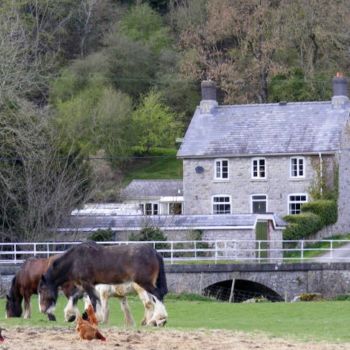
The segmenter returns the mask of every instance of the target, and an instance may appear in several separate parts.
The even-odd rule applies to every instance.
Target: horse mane
[[[9,292],[9,296],[10,298],[14,298],[20,294],[16,291],[16,284],[17,278],[16,274],[13,278],[11,282],[11,286]]]
[[[160,253],[156,252],[156,256],[158,260],[159,264],[159,272],[156,283],[158,290],[159,288],[160,297],[160,301],[163,301],[164,296],[168,293],[168,289],[167,284],[165,271],[164,262],[162,255]]]
[[[75,255],[84,256],[86,249],[93,249],[97,251],[101,248],[96,242],[92,241],[87,241],[76,245],[72,245],[69,249],[56,259],[52,263],[46,272],[45,277],[49,276],[51,277],[56,275],[58,268],[60,271],[60,275],[63,276],[69,271],[70,265],[72,260],[76,259]],[[73,258],[70,257],[73,256]]]
[[[101,247],[94,241],[86,241],[76,245],[72,246],[60,256],[53,261],[51,267],[56,268],[60,265],[63,260],[63,262],[66,260],[73,254],[77,251],[81,251],[79,250],[85,251],[87,248],[97,250]]]

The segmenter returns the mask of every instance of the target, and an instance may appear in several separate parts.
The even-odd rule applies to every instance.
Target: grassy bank
[[[165,299],[169,317],[168,328],[191,330],[200,328],[213,329],[226,329],[235,331],[256,332],[264,332],[272,336],[293,338],[302,340],[350,342],[350,334],[348,330],[348,322],[350,311],[350,301],[335,301],[300,303],[270,303],[248,304],[232,304],[201,300],[187,300],[170,296]],[[56,313],[59,322],[48,322],[46,317],[38,312],[37,299],[33,299],[32,309],[33,315],[31,320],[15,319],[4,319],[4,311],[0,311],[0,327],[25,326],[51,327],[58,326],[74,327],[74,324],[68,324],[63,321],[63,309],[65,305],[65,299],[61,297],[58,303]],[[122,327],[123,323],[119,303],[115,298],[110,301],[111,308],[109,325]],[[139,300],[134,296],[128,300],[136,322],[140,323],[143,313],[143,308]],[[4,310],[5,300],[0,299],[0,309]]]
[[[177,150],[173,149],[160,149],[155,151],[144,157],[137,158],[130,164],[125,172],[123,180],[124,184],[128,184],[131,180],[136,179],[182,179],[182,160],[177,159],[176,156]]]

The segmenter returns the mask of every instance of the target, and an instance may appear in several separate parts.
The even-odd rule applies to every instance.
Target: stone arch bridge
[[[324,297],[329,298],[334,297],[338,295],[350,293],[350,263],[291,263],[289,264],[219,264],[201,265],[197,264],[189,265],[166,265],[166,271],[168,287],[171,292],[179,293],[183,292],[201,294],[208,288],[217,284],[225,283],[232,287],[232,281],[244,281],[255,285],[256,288],[264,291],[268,290],[276,295],[277,299],[289,301],[301,293],[321,293]],[[11,279],[20,266],[9,263],[8,265],[0,265],[0,295],[4,295],[10,286]],[[238,283],[234,283],[235,289]]]
[[[268,290],[277,296],[277,300],[283,300],[290,301],[296,296],[303,293],[321,293],[323,297],[328,298],[334,297],[338,295],[350,293],[350,263],[292,263],[288,264],[239,264],[193,265],[166,265],[166,269],[169,291],[179,293],[183,292],[201,294],[208,288],[215,285],[226,282],[227,285],[232,285],[232,281],[244,281],[252,283],[262,290]],[[235,282],[232,287],[235,288]]]

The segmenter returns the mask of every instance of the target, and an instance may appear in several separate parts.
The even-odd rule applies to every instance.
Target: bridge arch
[[[219,300],[225,301],[236,302],[243,302],[255,298],[264,298],[270,301],[274,302],[279,301],[283,301],[283,299],[277,292],[265,285],[254,281],[243,279],[229,279],[227,280],[219,281],[208,286],[203,289],[202,294],[209,297],[213,297]]]

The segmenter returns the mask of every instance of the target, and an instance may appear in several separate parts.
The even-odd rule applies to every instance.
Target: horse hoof
[[[48,319],[51,321],[56,321],[56,319],[55,315],[51,314],[48,314]]]
[[[155,323],[157,323],[157,327],[164,327],[166,325],[167,321],[166,319],[162,319],[164,320],[160,320]]]
[[[75,315],[73,315],[68,318],[68,322],[72,322],[75,321],[76,318]]]

